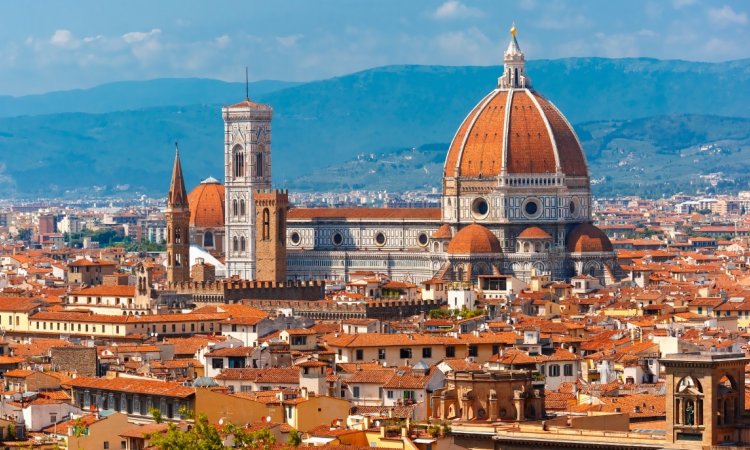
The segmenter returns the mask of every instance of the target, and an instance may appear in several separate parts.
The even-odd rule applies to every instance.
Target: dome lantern
[[[517,30],[514,22],[510,30],[511,39],[507,48],[504,54],[504,71],[502,76],[498,78],[498,88],[502,89],[527,88],[531,88],[531,81],[525,72],[525,55],[521,50],[516,38],[517,34]]]

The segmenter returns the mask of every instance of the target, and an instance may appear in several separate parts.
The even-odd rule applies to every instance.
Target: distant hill
[[[679,192],[736,190],[750,186],[750,119],[699,115],[672,115],[622,121],[604,121],[584,123],[576,127],[587,154],[594,193],[602,196],[626,193],[657,196]],[[377,153],[362,153],[347,161],[316,170],[292,182],[288,187],[299,190],[317,189],[335,191],[368,188],[392,191],[440,187],[445,156],[449,143],[426,144],[415,148],[400,148]]]
[[[14,97],[8,96],[0,96],[0,117],[8,117],[24,115],[42,115],[71,112],[100,113],[165,106],[175,106],[230,103],[242,97],[245,92],[245,84],[208,79],[192,78],[177,79],[167,78],[142,81],[127,81],[108,83],[88,89],[57,91],[43,94]],[[300,83],[270,80],[251,82],[248,87],[251,96],[261,96],[277,90],[297,85]]]
[[[45,115],[0,118],[0,192],[59,195],[72,188],[86,193],[96,186],[160,194],[166,192],[174,142],[179,139],[188,183],[192,185],[210,175],[221,179],[223,172],[221,105],[242,98],[242,83],[226,83],[209,80],[155,80],[151,82],[114,83],[89,90],[61,92],[14,99],[5,107],[0,97],[0,115],[50,113]],[[309,189],[336,188],[329,171],[358,159],[357,155],[382,154],[414,148],[429,149],[426,164],[427,185],[438,186],[444,149],[424,143],[448,143],[470,108],[495,86],[500,67],[387,66],[325,80],[290,86],[278,81],[255,85],[252,98],[274,106],[273,141],[274,184]],[[631,153],[646,162],[650,157],[680,150],[689,142],[734,142],[740,150],[744,138],[731,138],[750,115],[750,59],[717,64],[645,59],[578,58],[558,60],[530,61],[528,71],[537,89],[555,103],[578,128],[589,156],[593,178],[613,177],[596,189],[608,193],[613,185],[619,193],[644,184],[631,174],[619,182],[618,173],[628,174],[627,165],[610,166],[618,152]],[[385,179],[394,187],[405,180],[363,176],[353,168],[342,173],[340,186],[357,184],[372,189]],[[711,164],[679,166],[690,177],[703,173]],[[723,161],[736,167],[745,167],[739,150]],[[421,175],[406,172],[401,177],[418,182]],[[718,120],[723,126],[713,130]],[[61,110],[82,112],[57,113]]]

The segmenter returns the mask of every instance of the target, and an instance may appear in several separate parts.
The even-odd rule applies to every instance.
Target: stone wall
[[[97,376],[97,371],[98,363],[96,347],[54,347],[50,349],[51,362],[56,371],[73,371],[80,375],[93,377]]]

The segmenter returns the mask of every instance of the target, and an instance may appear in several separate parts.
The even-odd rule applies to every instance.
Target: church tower
[[[707,352],[703,353],[683,353],[667,355],[659,361],[665,370],[666,406],[666,448],[695,449],[715,448],[724,445],[746,448],[748,423],[745,408],[745,368],[750,360],[744,353],[730,353]]]
[[[256,215],[253,193],[259,190],[268,190],[271,184],[271,128],[272,110],[270,106],[253,102],[246,98],[244,101],[221,109],[224,121],[225,185],[225,248],[228,276],[236,276],[242,279],[256,279]]]
[[[286,191],[272,190],[274,191],[256,191],[254,195],[257,228],[255,245],[256,259],[256,280],[263,281],[282,282],[286,280],[286,214],[288,207],[288,195]]]
[[[176,150],[171,183],[167,200],[166,218],[167,226],[167,282],[171,285],[189,280],[190,267],[189,254],[189,228],[190,212],[187,193],[185,187],[179,154],[179,150]]]

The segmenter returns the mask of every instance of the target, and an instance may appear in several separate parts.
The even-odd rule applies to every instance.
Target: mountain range
[[[658,195],[686,189],[734,189],[747,187],[750,135],[750,60],[713,63],[635,59],[578,58],[530,61],[527,68],[536,89],[554,102],[575,126],[588,157],[595,192],[601,195],[635,193]],[[209,176],[223,178],[223,155],[221,106],[245,97],[245,84],[203,79],[162,79],[111,83],[93,88],[20,97],[0,97],[0,194],[55,196],[121,192],[161,195],[167,190],[175,140],[179,145],[189,186]],[[274,184],[292,189],[337,190],[355,187],[395,190],[440,186],[442,160],[454,132],[468,111],[495,86],[501,67],[387,66],[329,79],[299,84],[276,81],[254,82],[248,86],[251,99],[274,106],[273,155]]]

